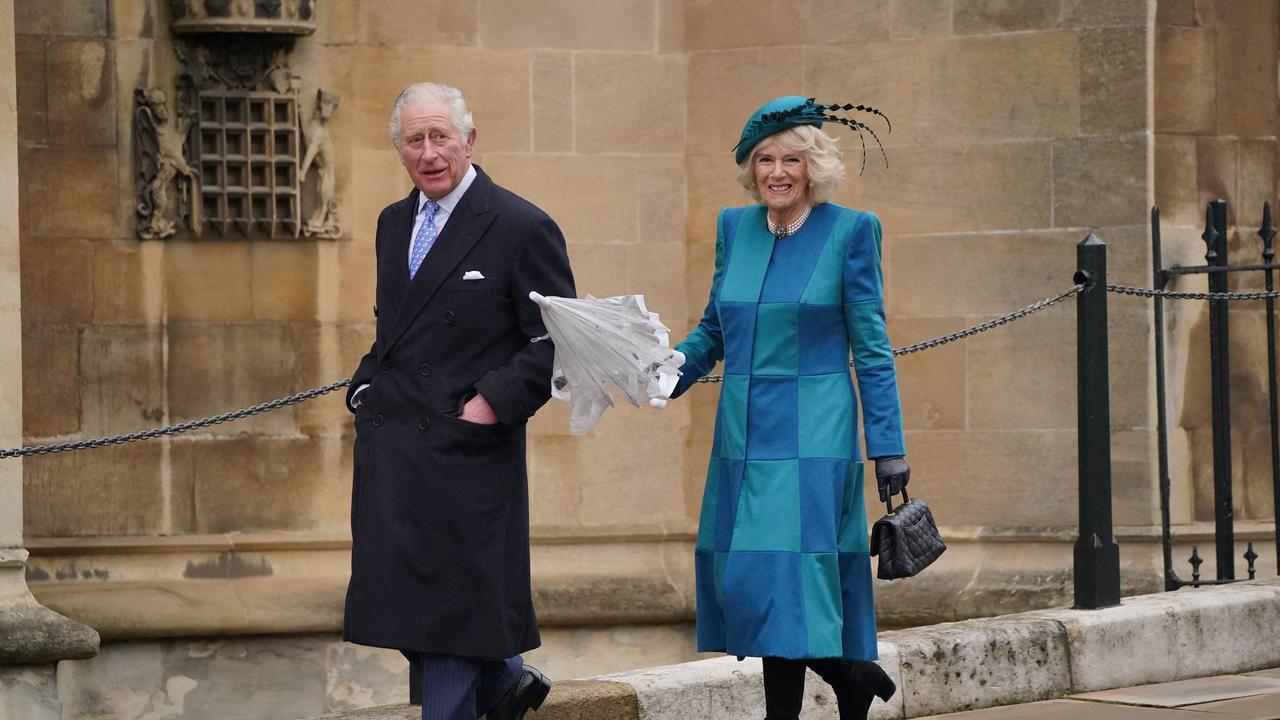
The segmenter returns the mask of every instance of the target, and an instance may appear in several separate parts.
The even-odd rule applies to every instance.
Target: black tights
[[[872,700],[878,693],[887,700],[894,691],[893,684],[878,666],[868,661],[853,661],[836,658],[795,660],[767,657],[763,659],[763,672],[766,701],[766,720],[796,720],[803,705],[805,669],[810,668],[834,690],[837,700],[840,720],[865,720]]]

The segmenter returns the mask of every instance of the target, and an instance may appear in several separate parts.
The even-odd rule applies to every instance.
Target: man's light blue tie
[[[424,205],[426,215],[418,230],[412,242],[411,252],[409,262],[409,276],[412,280],[424,259],[438,237],[438,231],[435,220],[435,215],[440,205],[435,201],[427,198]]]

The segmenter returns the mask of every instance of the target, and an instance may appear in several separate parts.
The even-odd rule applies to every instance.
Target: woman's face
[[[777,215],[786,216],[793,211],[798,211],[807,201],[809,181],[806,156],[801,152],[785,149],[774,140],[766,138],[755,152],[753,163],[754,176],[762,203]]]

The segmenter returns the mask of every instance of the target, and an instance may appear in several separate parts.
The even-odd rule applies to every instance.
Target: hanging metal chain
[[[49,454],[121,444],[181,433],[220,424],[289,406],[330,393],[347,386],[351,379],[346,378],[321,387],[227,413],[174,425],[120,435],[63,443],[35,446],[13,449],[0,449],[0,458],[19,457]]]
[[[1085,284],[1078,284],[1059,294],[1042,300],[989,321],[972,326],[953,333],[892,350],[894,356],[904,355],[936,347],[984,332],[1030,315],[1059,303],[1081,292],[1084,288]],[[710,375],[699,379],[696,383],[718,383],[723,381],[723,375]]]
[[[1196,292],[1157,290],[1109,284],[1107,288],[1108,292],[1141,297],[1159,297],[1173,299],[1212,300],[1262,300],[1270,298],[1280,298],[1280,291],[1209,292]]]
[[[345,378],[321,387],[256,405],[210,417],[143,431],[79,441],[0,450],[0,459],[50,454],[122,444],[183,433],[241,419],[296,404],[331,393],[349,385],[351,379]],[[1081,283],[1063,292],[989,321],[972,326],[953,333],[892,350],[895,357],[933,348],[990,330],[1030,315],[1059,303],[1081,292],[1085,286]],[[1107,290],[1114,293],[1144,297],[1161,297],[1175,299],[1219,300],[1256,300],[1280,297],[1280,291],[1227,292],[1223,293],[1166,291],[1108,284]],[[711,375],[698,379],[697,383],[717,383],[723,381],[723,375]]]

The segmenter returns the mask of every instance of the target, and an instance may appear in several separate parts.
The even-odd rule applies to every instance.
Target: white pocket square
[[[481,272],[474,270],[466,271],[462,277],[463,280],[481,280],[486,278]]]

